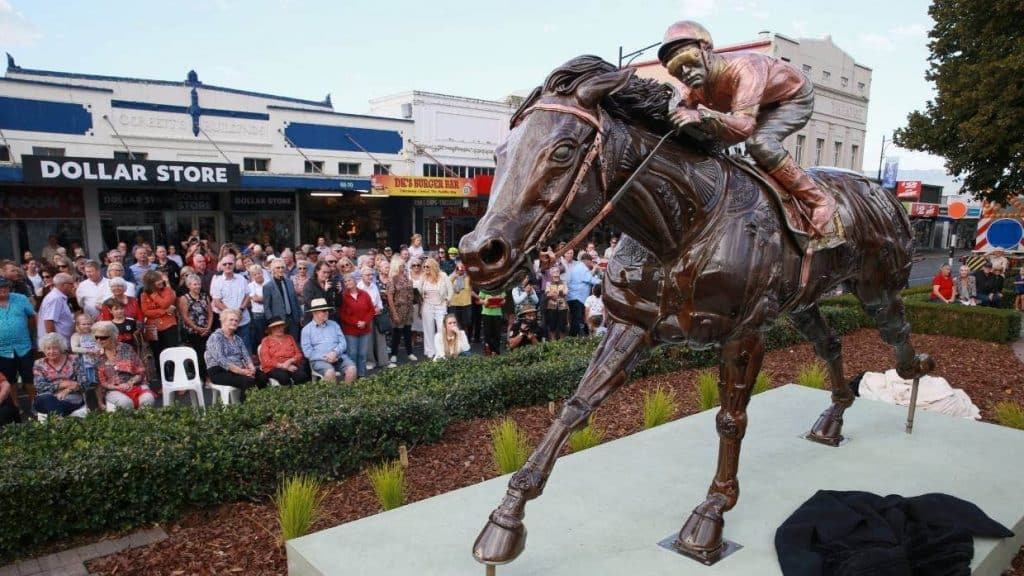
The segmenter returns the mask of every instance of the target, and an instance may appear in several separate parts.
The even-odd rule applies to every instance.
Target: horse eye
[[[573,147],[568,144],[562,144],[553,150],[551,157],[553,161],[562,162],[570,160],[573,154]]]

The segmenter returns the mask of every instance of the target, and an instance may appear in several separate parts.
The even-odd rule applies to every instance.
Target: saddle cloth
[[[751,159],[745,156],[727,155],[726,158],[737,167],[764,184],[771,192],[771,196],[781,209],[786,228],[803,251],[815,252],[836,247],[845,243],[845,229],[837,210],[833,216],[832,223],[827,228],[823,237],[811,239],[809,232],[809,215],[804,210],[801,204],[797,201],[773,178]],[[815,180],[816,183],[824,193],[838,196],[832,187]]]

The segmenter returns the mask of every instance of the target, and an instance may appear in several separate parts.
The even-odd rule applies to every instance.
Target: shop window
[[[857,169],[857,161],[859,153],[859,145],[852,145],[851,150],[851,161],[850,165],[851,169]]]
[[[324,161],[310,161],[308,160],[304,162],[304,172],[307,173],[319,174],[323,174]]]
[[[361,165],[358,163],[354,163],[338,162],[338,175],[359,175]]]
[[[0,162],[11,162],[11,156],[9,147],[5,145],[0,145]]]
[[[114,159],[120,161],[144,161],[148,159],[148,153],[144,152],[133,152],[130,154],[125,151],[116,151],[112,154]]]
[[[864,82],[858,82],[858,91],[863,92],[864,92],[866,86]]]
[[[249,172],[268,172],[270,159],[260,158],[243,158],[243,170]]]
[[[798,165],[803,163],[803,153],[806,143],[806,137],[803,135],[798,135],[797,137],[794,157]]]
[[[816,140],[815,165],[821,165],[823,151],[825,140],[820,138]]]
[[[843,142],[834,142],[834,150],[833,161],[832,166],[839,166]]]
[[[829,81],[832,74],[828,71],[824,71],[823,69],[822,74],[822,80],[825,81]]]
[[[804,64],[802,67],[803,72],[808,75],[812,72],[812,68],[810,65]]]
[[[65,148],[40,147],[34,146],[32,150],[33,150],[33,155],[37,156],[56,157],[65,157]]]
[[[374,164],[374,175],[391,175],[391,164]]]
[[[844,87],[848,87],[849,81],[850,80],[846,77],[841,77],[841,86]]]

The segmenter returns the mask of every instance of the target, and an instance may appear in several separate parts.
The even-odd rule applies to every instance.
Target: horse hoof
[[[936,366],[936,362],[927,353],[922,353],[915,356],[915,361],[917,373],[921,376],[923,376],[934,370]]]
[[[473,556],[478,562],[488,565],[499,565],[511,562],[521,554],[525,547],[526,533],[525,526],[520,522],[515,528],[507,528],[489,520],[478,536],[473,546]]]
[[[705,564],[712,564],[721,558],[723,550],[722,534],[724,525],[724,520],[720,511],[722,503],[713,495],[694,510],[681,529],[674,543],[675,548],[682,553],[695,559]]]
[[[842,433],[843,419],[832,415],[831,409],[824,412],[818,419],[806,437],[808,440],[834,447],[839,446],[843,439]]]

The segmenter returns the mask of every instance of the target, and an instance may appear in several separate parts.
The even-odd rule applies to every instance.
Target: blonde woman
[[[470,345],[467,337],[464,331],[460,327],[455,314],[447,314],[444,318],[443,325],[443,329],[436,334],[434,340],[434,346],[436,353],[433,360],[438,361],[447,358],[453,358],[464,355],[468,355],[470,351]]]
[[[436,260],[426,259],[423,265],[421,277],[414,283],[414,287],[420,291],[422,297],[421,314],[423,330],[424,352],[427,358],[434,358],[437,353],[435,349],[435,333],[444,330],[444,319],[447,312],[447,305],[452,296],[452,285],[448,278],[440,269]]]

